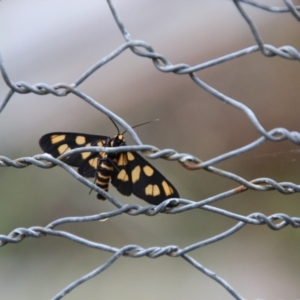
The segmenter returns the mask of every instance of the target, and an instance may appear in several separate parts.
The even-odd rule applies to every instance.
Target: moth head
[[[123,134],[117,134],[112,140],[111,138],[110,146],[113,147],[117,147],[123,145],[125,145],[125,142]]]

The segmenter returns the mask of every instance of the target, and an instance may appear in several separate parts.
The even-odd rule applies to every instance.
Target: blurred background
[[[144,143],[192,154],[205,160],[247,144],[260,137],[247,117],[236,109],[219,101],[192,82],[188,75],[181,76],[159,72],[149,59],[140,58],[127,50],[95,73],[78,88],[133,125],[156,119],[160,121],[135,129]],[[1,53],[10,78],[13,82],[24,81],[30,84],[41,83],[71,83],[91,66],[125,42],[105,1],[42,1],[1,1],[0,6],[0,19]],[[158,0],[128,1],[114,0],[118,13],[134,39],[144,40],[173,63],[198,64],[255,44],[249,28],[231,1]],[[289,227],[276,232],[264,226],[252,226],[248,225],[231,237],[190,253],[193,258],[223,278],[247,299],[294,299],[299,297],[300,259],[300,232]],[[84,216],[114,210],[111,203],[98,201],[95,193],[89,194],[89,189],[59,167],[45,170],[32,166],[24,169],[0,168],[0,235],[19,227],[44,226],[56,219],[68,216]],[[221,92],[247,105],[267,130],[278,127],[299,131],[299,63],[277,57],[267,58],[257,52],[196,73],[200,78]],[[1,299],[49,299],[70,283],[104,263],[110,258],[110,254],[84,247],[67,240],[48,236],[40,239],[27,238],[20,243],[7,245],[0,250],[0,281]],[[79,287],[64,298],[74,300],[87,298],[128,299],[233,299],[224,289],[181,259],[163,257],[153,260],[146,258],[133,259],[124,257],[98,276]],[[37,142],[43,134],[53,131],[71,131],[113,136],[117,131],[108,118],[74,95],[63,97],[15,94],[0,116],[0,154],[13,159],[42,153]],[[184,247],[223,232],[236,223],[232,220],[200,210],[195,210],[176,215],[160,214],[154,217],[121,215],[105,222],[65,225],[58,228],[113,247],[135,244],[145,247],[175,245]],[[227,171],[234,172],[248,180],[260,177],[270,177],[277,181],[299,182],[300,155],[297,146],[289,142],[273,143],[267,142],[255,150],[217,165]],[[182,198],[198,201],[236,187],[236,183],[203,171],[188,171],[175,162],[151,161],[177,188]],[[300,214],[299,195],[283,196],[276,191],[264,193],[250,191],[224,200],[214,205],[241,214],[261,212],[267,215],[282,212],[294,217]],[[299,23],[289,14],[275,14],[242,5],[255,23],[265,43],[278,47],[289,44],[300,50]],[[136,197],[124,198],[112,187],[111,194],[124,203],[147,205]],[[0,94],[2,100],[9,90],[1,79]],[[283,5],[283,1],[259,1],[269,5]],[[132,141],[127,134],[128,145]]]

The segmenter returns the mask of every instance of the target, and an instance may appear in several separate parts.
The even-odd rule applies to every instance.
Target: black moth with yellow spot
[[[133,194],[151,204],[157,205],[169,198],[179,198],[179,194],[173,185],[157,170],[139,154],[135,152],[107,153],[102,152],[82,152],[78,154],[73,154],[67,157],[64,162],[73,167],[78,167],[78,173],[85,177],[94,177],[97,186],[108,192],[109,180],[114,185],[121,194],[128,196]],[[116,147],[126,145],[123,134],[119,134],[112,138],[105,136],[75,133],[61,132],[54,132],[45,135],[39,140],[40,145],[44,152],[48,153],[55,157],[57,157],[69,150],[80,147],[98,146],[101,147]],[[98,199],[105,199],[101,194],[97,194]]]

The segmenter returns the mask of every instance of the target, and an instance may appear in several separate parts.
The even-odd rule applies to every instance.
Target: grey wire
[[[300,5],[296,6],[291,2],[293,1],[288,1],[290,3],[286,4],[287,7],[270,6],[268,5],[262,4],[258,2],[250,0],[240,0],[240,2],[251,5],[260,9],[274,13],[286,13],[290,12],[293,14],[292,10],[299,11],[300,11]],[[283,0],[286,2],[288,2],[287,1]]]
[[[237,299],[243,299],[229,284],[214,273],[205,268],[186,254],[202,247],[221,240],[237,232],[248,223],[247,218],[250,224],[257,225],[267,224],[271,230],[279,230],[289,225],[296,228],[300,226],[300,218],[292,218],[283,214],[276,214],[268,217],[260,213],[255,213],[243,218],[246,222],[240,222],[228,230],[212,238],[199,242],[180,250],[177,246],[155,247],[144,249],[142,247],[134,245],[129,245],[119,249],[104,244],[96,243],[67,232],[58,230],[53,230],[54,227],[71,222],[89,222],[101,220],[118,215],[123,211],[123,208],[109,213],[102,213],[98,215],[87,217],[76,217],[64,218],[51,223],[44,227],[18,228],[11,232],[8,236],[0,235],[0,246],[10,243],[17,243],[27,237],[31,237],[38,238],[45,235],[51,235],[68,239],[72,241],[94,249],[115,253],[108,261],[88,274],[73,282],[52,299],[60,299],[76,287],[99,274],[106,269],[121,256],[127,256],[135,258],[146,256],[152,258],[157,258],[163,255],[168,255],[174,257],[182,257],[187,260],[195,267],[219,283]],[[133,204],[132,207],[128,206],[128,209],[137,209]],[[281,219],[282,223],[271,223]],[[255,223],[250,221],[255,219]]]
[[[202,80],[196,72],[222,64],[230,62],[234,59],[260,51],[267,58],[277,56],[282,59],[300,62],[300,53],[295,47],[288,45],[277,47],[264,42],[254,22],[247,13],[242,4],[248,5],[272,13],[290,13],[296,20],[300,20],[300,6],[295,6],[291,0],[284,0],[285,7],[267,5],[251,0],[233,0],[233,3],[248,26],[256,44],[190,67],[187,63],[172,64],[165,56],[156,52],[153,47],[144,41],[132,39],[121,18],[112,0],[107,0],[108,6],[125,42],[90,67],[72,83],[58,83],[52,86],[45,83],[37,83],[32,85],[23,81],[14,82],[10,78],[0,54],[0,70],[4,81],[9,89],[0,106],[0,113],[4,110],[15,93],[25,94],[32,93],[39,95],[53,94],[58,97],[63,97],[71,93],[75,95],[123,127],[133,139],[137,145],[124,146],[115,148],[95,147],[88,147],[78,148],[67,152],[56,159],[47,154],[40,154],[29,157],[22,157],[14,160],[4,156],[0,156],[0,167],[24,168],[31,165],[45,169],[57,166],[63,169],[80,182],[103,196],[114,205],[114,210],[88,216],[78,216],[66,217],[55,220],[43,227],[34,226],[29,228],[16,228],[7,235],[0,235],[0,247],[10,244],[16,244],[27,238],[39,238],[43,236],[56,236],[101,251],[112,253],[112,257],[102,265],[73,282],[56,295],[53,299],[60,299],[80,285],[102,273],[122,256],[135,258],[146,257],[154,259],[165,255],[175,258],[180,257],[207,276],[218,283],[236,299],[244,299],[241,295],[223,279],[205,267],[187,254],[191,252],[220,241],[234,234],[247,225],[258,226],[266,226],[272,230],[280,230],[288,226],[295,228],[300,228],[300,218],[279,213],[268,216],[258,212],[245,216],[218,208],[210,205],[251,189],[261,192],[275,190],[283,195],[287,195],[300,192],[300,185],[290,182],[278,182],[271,178],[257,178],[249,180],[226,170],[216,168],[215,164],[253,150],[267,141],[278,142],[288,140],[296,145],[300,145],[300,133],[282,128],[275,128],[268,131],[263,127],[253,111],[242,103],[223,94]],[[193,82],[219,100],[242,112],[249,120],[261,137],[241,147],[219,155],[206,161],[187,153],[179,153],[173,149],[159,149],[155,146],[143,144],[137,134],[125,120],[93,99],[88,95],[79,90],[79,86],[104,66],[127,50],[131,50],[135,54],[146,59],[151,59],[156,69],[165,73],[173,73],[179,75],[189,75]],[[203,170],[231,180],[238,185],[233,189],[196,201],[185,199],[169,199],[156,206],[152,205],[141,206],[136,204],[132,205],[122,203],[90,181],[80,175],[72,168],[63,162],[68,155],[87,151],[94,152],[119,153],[126,151],[140,151],[151,159],[161,158],[172,161],[177,161],[185,168],[191,170]],[[163,247],[152,247],[145,249],[137,245],[128,245],[122,248],[118,248],[88,240],[82,237],[54,228],[69,223],[96,222],[119,216],[125,213],[132,216],[143,215],[154,217],[158,214],[175,214],[187,212],[196,209],[200,209],[236,221],[235,225],[221,233],[202,241],[198,241],[181,249],[175,245],[171,245]],[[169,203],[181,205],[170,208]]]

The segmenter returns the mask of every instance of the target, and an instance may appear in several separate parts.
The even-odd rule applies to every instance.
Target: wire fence
[[[272,45],[265,44],[253,21],[245,11],[242,4],[247,4],[259,9],[274,13],[288,13],[300,22],[300,6],[294,5],[292,1],[284,0],[285,6],[280,7],[266,5],[252,0],[233,0],[237,10],[248,25],[256,42],[255,45],[201,64],[190,66],[184,63],[174,65],[163,55],[155,52],[152,46],[141,40],[133,40],[123,23],[112,0],[107,0],[107,4],[118,27],[125,40],[123,44],[91,67],[72,84],[63,84],[59,83],[52,86],[45,83],[32,85],[22,81],[15,83],[11,81],[1,58],[0,66],[3,79],[10,89],[0,106],[1,113],[15,93],[25,94],[32,93],[39,95],[53,94],[60,97],[73,94],[115,121],[125,129],[137,145],[107,148],[103,147],[83,147],[72,150],[62,155],[57,159],[48,154],[41,154],[30,157],[23,157],[16,159],[0,156],[0,167],[24,168],[33,165],[40,168],[51,168],[58,165],[83,184],[102,195],[117,208],[111,211],[92,216],[78,217],[68,217],[56,220],[44,227],[16,228],[7,235],[0,235],[0,246],[4,246],[10,243],[18,243],[29,237],[37,238],[46,235],[61,237],[88,247],[111,253],[112,257],[102,265],[73,282],[52,298],[59,299],[108,268],[119,258],[123,256],[138,258],[143,257],[158,258],[165,255],[173,257],[181,257],[192,266],[219,284],[231,294],[234,299],[241,299],[245,298],[237,291],[239,287],[233,287],[222,278],[201,264],[190,256],[193,251],[202,247],[215,243],[232,235],[246,225],[264,225],[273,230],[280,230],[289,225],[297,229],[300,225],[300,217],[293,217],[279,213],[267,216],[262,213],[255,213],[245,216],[212,206],[216,202],[249,190],[264,191],[269,191],[273,190],[286,195],[300,192],[300,185],[292,182],[277,182],[271,178],[259,178],[249,181],[233,173],[214,167],[218,163],[232,157],[252,150],[267,141],[278,142],[288,140],[296,145],[300,145],[300,133],[282,128],[275,128],[269,131],[265,130],[252,110],[244,104],[227,96],[200,79],[196,72],[258,51],[267,59],[274,56],[296,62],[300,62],[300,54],[297,49],[291,46],[276,47]],[[158,71],[182,75],[187,74],[193,82],[219,100],[224,102],[242,111],[257,131],[261,137],[247,145],[208,160],[204,161],[190,154],[180,153],[172,149],[159,149],[152,145],[144,145],[130,125],[120,117],[78,89],[80,84],[87,80],[96,71],[120,55],[126,50],[130,50],[135,54],[146,59],[151,59]],[[225,177],[235,182],[237,187],[198,202],[185,199],[169,199],[157,206],[150,205],[146,206],[123,204],[90,181],[80,175],[63,161],[68,155],[87,151],[96,152],[118,153],[125,151],[143,151],[152,152],[148,156],[153,159],[162,158],[173,161],[177,161],[185,168],[189,170],[202,169],[216,175]],[[176,214],[199,208],[235,220],[237,224],[220,234],[205,240],[197,242],[182,249],[177,246],[143,248],[137,245],[129,245],[119,248],[91,241],[71,233],[57,229],[60,225],[68,223],[91,222],[119,216],[125,213],[132,216],[141,215],[154,216],[160,213],[171,214]],[[181,205],[171,208],[166,206],[171,202]]]

